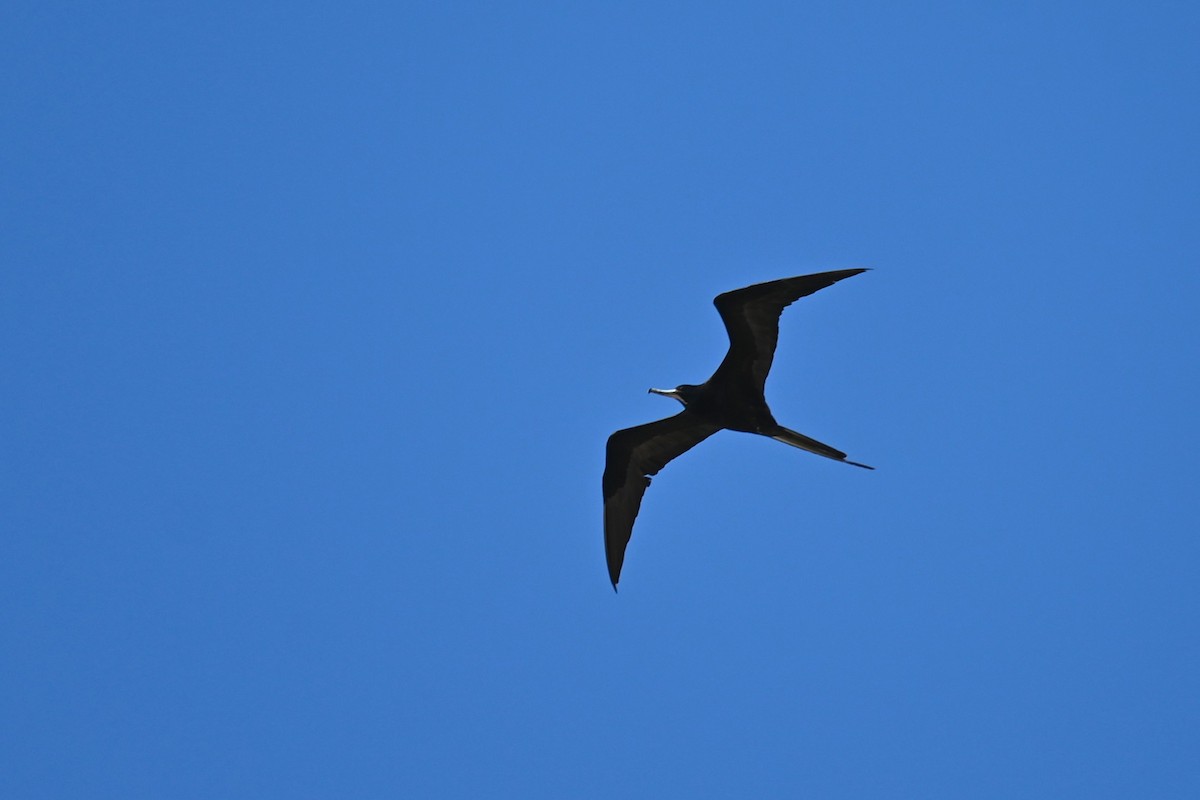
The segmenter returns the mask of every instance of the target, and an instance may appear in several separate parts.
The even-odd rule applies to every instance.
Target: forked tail
[[[873,467],[860,463],[848,460],[845,453],[802,434],[778,425],[773,432],[765,434],[777,441],[835,460],[858,467],[874,470]]]

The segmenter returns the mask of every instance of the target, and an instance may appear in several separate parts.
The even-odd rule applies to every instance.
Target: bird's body
[[[845,278],[862,273],[862,268],[809,275],[758,284],[719,295],[714,301],[729,334],[730,347],[719,367],[703,385],[681,385],[671,390],[650,389],[654,393],[676,398],[685,409],[673,417],[615,432],[608,440],[603,480],[605,544],[610,578],[615,590],[634,522],[649,480],[670,461],[721,429],[759,434],[838,461],[869,469],[866,465],[847,460],[843,452],[777,424],[764,398],[765,380],[770,369],[778,337],[778,320],[783,309],[789,304]]]

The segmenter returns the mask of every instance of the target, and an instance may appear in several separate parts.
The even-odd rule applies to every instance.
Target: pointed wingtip
[[[612,582],[612,587],[615,595],[618,593],[617,585],[616,581]]]
[[[861,463],[848,460],[844,460],[844,463],[858,467],[874,471],[876,469],[872,466]]]

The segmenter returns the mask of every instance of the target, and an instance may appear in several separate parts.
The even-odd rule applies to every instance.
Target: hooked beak
[[[662,389],[651,388],[647,391],[651,393],[673,398],[685,405],[686,404],[677,389],[670,389],[666,390]]]

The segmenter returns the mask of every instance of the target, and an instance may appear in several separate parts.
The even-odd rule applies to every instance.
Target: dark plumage
[[[603,479],[605,548],[610,578],[615,590],[634,522],[650,479],[672,460],[721,429],[760,434],[825,457],[868,469],[873,467],[847,460],[845,453],[777,424],[764,398],[764,388],[778,340],[778,320],[784,308],[800,298],[865,271],[861,268],[820,273],[758,284],[718,295],[713,301],[724,322],[730,341],[729,350],[714,374],[702,385],[681,385],[671,390],[649,389],[653,393],[676,398],[685,406],[682,412],[672,417],[615,432],[608,439]]]

